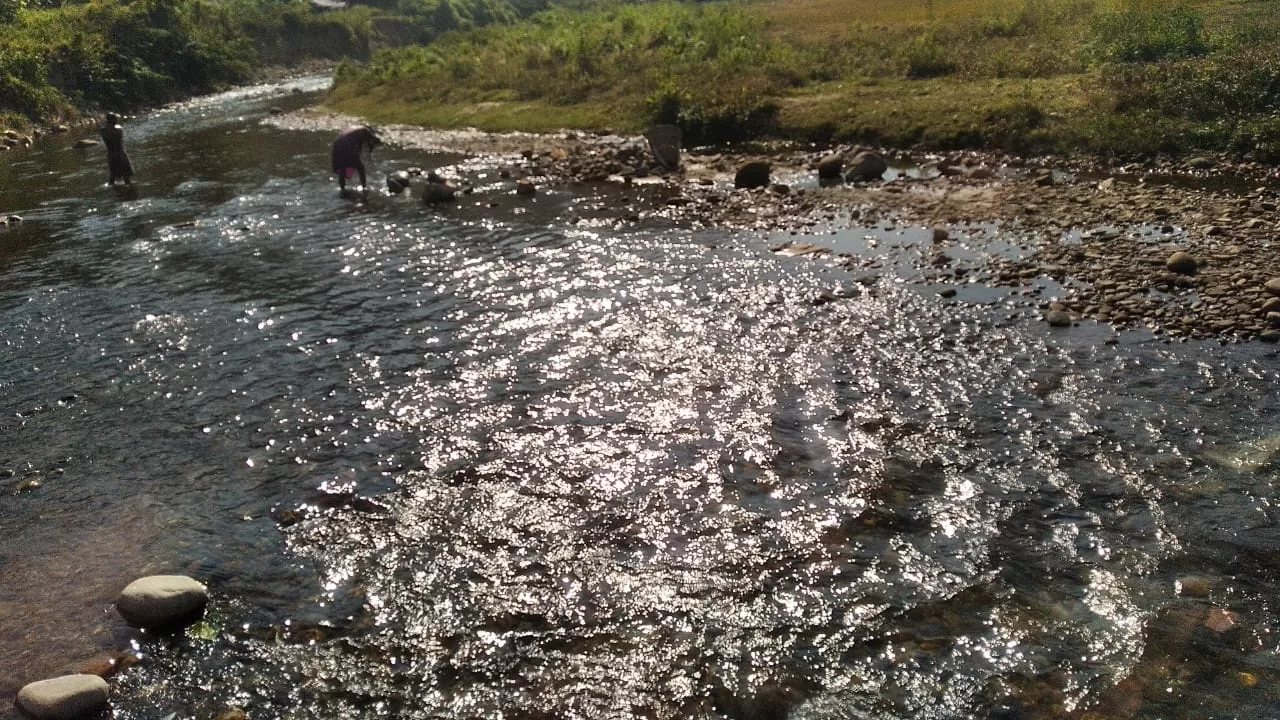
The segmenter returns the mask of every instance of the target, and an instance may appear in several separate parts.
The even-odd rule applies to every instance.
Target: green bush
[[[925,78],[949,75],[955,72],[957,68],[957,64],[949,55],[946,48],[933,32],[925,32],[914,39],[909,46],[906,55],[906,75],[910,78]]]
[[[1102,13],[1095,16],[1092,25],[1093,42],[1102,60],[1117,62],[1143,62],[1164,59],[1196,57],[1208,53],[1209,47],[1202,14],[1182,5],[1169,8],[1144,8],[1133,5],[1123,11]]]

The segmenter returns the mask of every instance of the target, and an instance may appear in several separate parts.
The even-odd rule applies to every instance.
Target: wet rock
[[[1187,162],[1187,167],[1194,169],[1208,169],[1212,168],[1217,164],[1213,158],[1205,156],[1192,157]]]
[[[200,616],[208,602],[207,587],[190,577],[178,575],[158,575],[141,578],[130,583],[116,600],[116,608],[129,625],[149,629],[169,629],[187,624]]]
[[[455,200],[457,191],[456,187],[444,180],[437,181],[428,181],[423,185],[422,198],[423,201],[431,204],[449,202]]]
[[[87,148],[96,146],[100,143],[98,141],[86,138],[78,140],[74,143],[74,148]]]
[[[59,124],[52,127],[50,131],[57,133],[65,133],[70,131],[70,126],[63,124]]]
[[[518,195],[529,196],[535,195],[537,191],[536,187],[532,181],[525,179],[520,179],[516,185],[516,192]]]
[[[109,702],[108,685],[100,676],[88,674],[73,674],[31,683],[23,687],[18,693],[17,704],[24,712],[37,720],[78,720],[104,709]]]
[[[1280,296],[1280,278],[1274,278],[1266,283],[1264,287],[1269,294],[1275,296]]]
[[[842,175],[844,158],[842,153],[833,153],[825,156],[819,160],[816,167],[819,179],[828,180],[840,179]]]
[[[775,183],[770,186],[770,190],[776,194],[781,195],[786,195],[790,193],[791,189],[789,185],[782,183]]]
[[[391,173],[387,178],[387,185],[390,192],[397,195],[405,191],[409,187],[411,180],[410,174],[406,171],[402,170]]]
[[[1071,313],[1063,310],[1050,310],[1045,315],[1045,319],[1048,324],[1053,327],[1071,327],[1074,321]]]
[[[858,153],[853,157],[845,174],[846,181],[855,182],[880,179],[888,168],[887,162],[881,155],[870,151],[863,151]]]
[[[1259,340],[1269,343],[1275,343],[1280,342],[1280,330],[1267,330],[1262,332],[1258,336]]]
[[[991,179],[995,177],[995,173],[992,169],[984,167],[977,167],[969,173],[969,177],[974,179],[981,180]]]
[[[1225,633],[1237,627],[1239,620],[1235,612],[1221,608],[1214,607],[1208,612],[1203,622],[1205,627],[1215,633],[1220,634]]]
[[[247,720],[248,716],[244,710],[238,707],[232,706],[220,712],[215,716],[214,720]]]
[[[1264,316],[1269,325],[1273,327],[1280,327],[1280,312],[1269,312]]]
[[[680,167],[681,159],[681,146],[682,136],[680,128],[674,125],[665,124],[651,127],[644,134],[651,153],[658,164],[663,168],[669,170],[675,170]]]
[[[1177,592],[1182,596],[1196,598],[1208,598],[1212,590],[1212,583],[1208,578],[1193,575],[1191,576],[1185,576],[1178,579],[1176,585]]]
[[[273,115],[278,115],[284,113],[283,108],[277,106],[273,106],[269,108],[269,113]]]
[[[1195,273],[1198,267],[1198,262],[1191,254],[1185,251],[1178,251],[1171,254],[1166,262],[1166,267],[1169,271],[1185,275],[1190,275]]]
[[[1260,310],[1264,315],[1271,312],[1280,312],[1280,297],[1273,297],[1266,300],[1261,307]]]
[[[936,243],[940,243],[949,239],[949,231],[944,228],[932,228],[931,235],[932,241]]]
[[[770,182],[771,166],[769,162],[756,160],[747,162],[741,165],[735,173],[734,184],[736,188],[754,189],[768,186]]]
[[[1032,181],[1036,186],[1045,187],[1056,185],[1056,180],[1053,171],[1047,168],[1043,168],[1036,171],[1032,177]]]

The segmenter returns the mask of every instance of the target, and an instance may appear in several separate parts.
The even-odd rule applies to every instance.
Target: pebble
[[[178,575],[158,575],[141,578],[130,583],[122,592],[116,602],[117,609],[126,622],[136,627],[162,630],[177,627],[197,618],[206,606],[208,599],[206,586],[189,577]]]
[[[102,710],[109,702],[108,685],[100,676],[88,674],[75,674],[29,683],[18,692],[17,703],[20,708],[36,720],[77,720]]]

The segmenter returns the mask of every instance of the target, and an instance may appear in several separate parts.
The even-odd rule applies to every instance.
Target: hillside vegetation
[[[428,42],[441,34],[497,22],[512,22],[548,7],[540,0],[390,0],[319,13],[303,0],[93,0],[82,2],[0,0],[0,126],[23,126],[32,122],[47,122],[101,110],[126,110],[155,105],[250,80],[266,65],[290,65],[313,59],[367,58],[377,47],[407,42]]]
[[[534,131],[570,127],[635,131],[653,122],[677,122],[693,142],[764,137],[870,142],[933,148],[987,147],[1023,151],[1082,151],[1128,155],[1214,150],[1269,160],[1280,159],[1280,7],[1275,0],[1188,3],[1171,0],[856,0],[773,0],[691,3],[664,0],[640,4],[590,3],[551,8],[522,21],[443,34],[429,44],[380,51],[367,63],[342,65],[328,104],[379,121]]]

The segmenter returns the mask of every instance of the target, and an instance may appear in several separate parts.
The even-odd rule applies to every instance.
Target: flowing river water
[[[498,184],[445,211],[377,192],[366,206],[340,199],[327,172],[330,133],[285,131],[263,123],[270,107],[308,104],[325,81],[310,79],[231,92],[155,112],[125,125],[139,180],[133,192],[105,187],[102,150],[73,151],[66,136],[45,139],[4,166],[0,212],[26,219],[0,234],[0,693],[122,653],[128,665],[111,677],[113,718],[208,718],[233,705],[257,719],[410,718],[1211,718],[1280,716],[1279,527],[1274,506],[1280,407],[1275,346],[1176,342],[1089,325],[1052,329],[1000,289],[969,288],[949,302],[892,269],[870,278],[823,260],[774,255],[775,237],[653,220],[626,225],[594,220],[632,202],[622,186],[555,188],[521,199]],[[154,573],[189,573],[210,587],[207,617],[178,637],[152,637],[126,629],[110,603],[128,581]],[[870,248],[907,247],[915,231],[861,228],[811,240]],[[449,165],[462,157],[382,147],[373,184],[390,168]]]

